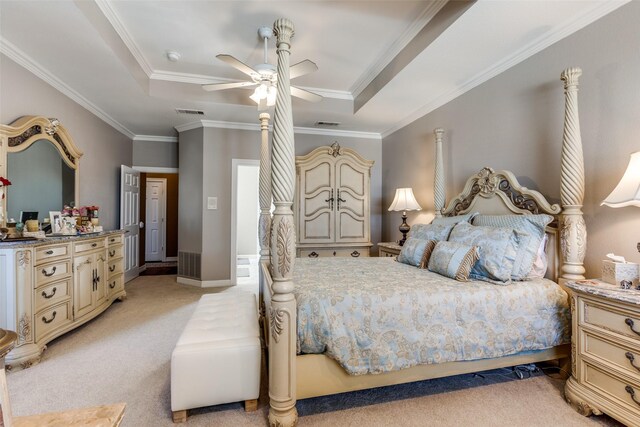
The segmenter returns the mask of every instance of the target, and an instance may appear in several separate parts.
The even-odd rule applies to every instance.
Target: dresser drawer
[[[84,242],[74,243],[74,252],[75,254],[87,252],[97,249],[104,248],[105,246],[105,239],[98,239],[96,240],[91,240]]]
[[[107,283],[108,285],[108,291],[109,295],[111,295],[119,292],[123,290],[124,288],[123,276],[122,275],[112,278],[110,278]]]
[[[640,342],[640,316],[636,313],[631,312],[618,307],[604,305],[588,300],[580,298],[579,303],[580,308],[579,313],[579,320],[581,324],[595,327],[603,330],[610,331],[632,338]]]
[[[123,254],[123,247],[122,245],[112,246],[110,244],[107,250],[108,254],[108,259],[110,260],[115,259],[122,258]]]
[[[633,347],[625,346],[620,343],[607,339],[605,335],[601,336],[584,330],[580,330],[581,354],[597,360],[608,365],[612,364],[621,371],[626,374],[636,378],[640,384],[640,347],[635,348]]]
[[[41,287],[36,290],[34,295],[35,303],[35,311],[37,312],[54,305],[70,297],[71,283],[71,279],[69,278],[46,285]]]
[[[637,413],[640,409],[640,405],[633,400],[632,393],[635,397],[640,403],[640,386],[636,383],[631,382],[605,371],[600,368],[583,361],[581,366],[582,376],[581,382],[586,386],[598,394],[610,400],[623,407],[632,413]]]
[[[70,256],[70,244],[62,244],[64,245],[49,246],[45,246],[36,248],[35,253],[35,265],[52,260],[59,257],[66,257]]]
[[[113,245],[121,244],[122,242],[122,235],[120,234],[116,234],[118,235],[112,235],[107,238],[109,247],[110,247]]]
[[[35,317],[35,333],[36,341],[40,340],[47,335],[54,333],[57,330],[67,325],[72,322],[71,313],[71,302],[67,301],[37,313]]]
[[[71,274],[71,260],[62,260],[40,265],[35,267],[36,281],[36,288],[38,288],[45,284],[51,283],[52,281],[56,281],[62,278],[69,277]]]
[[[369,247],[359,247],[353,248],[327,249],[300,249],[298,252],[300,257],[307,257],[311,258],[324,257],[369,257]]]
[[[109,261],[108,266],[108,277],[110,278],[117,275],[121,274],[123,270],[122,267],[122,259],[120,258],[112,261]]]

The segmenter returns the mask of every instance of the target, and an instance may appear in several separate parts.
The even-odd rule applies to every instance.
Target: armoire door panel
[[[304,194],[312,194],[320,190],[329,189],[333,187],[334,183],[333,171],[334,171],[333,165],[327,162],[322,162],[304,171]]]
[[[341,211],[338,216],[339,216],[340,227],[338,229],[339,234],[336,239],[337,242],[369,242],[369,236],[366,232],[367,222],[361,218],[355,217],[350,213],[345,211]]]
[[[306,195],[304,198],[305,213],[305,217],[314,216],[323,211],[330,212],[332,209],[333,202],[330,200],[331,192],[328,188],[313,195]]]
[[[342,162],[337,165],[338,170],[336,176],[336,186],[342,190],[349,190],[355,195],[362,197],[364,197],[368,189],[367,180],[368,182],[368,170],[357,170],[349,164]]]
[[[333,228],[333,214],[330,212],[325,212],[313,217],[304,220],[304,225],[303,236],[300,236],[300,241],[308,243],[321,243],[332,242],[334,233]]]

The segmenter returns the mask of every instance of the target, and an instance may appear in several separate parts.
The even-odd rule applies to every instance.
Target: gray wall
[[[178,207],[178,252],[202,253],[202,212],[203,200],[202,193],[203,182],[202,178],[203,164],[202,154],[203,140],[203,128],[183,132],[180,136],[179,153],[182,164],[179,176]]]
[[[133,141],[133,165],[138,166],[157,167],[174,168],[178,168],[179,151],[177,142],[157,141]]]
[[[259,200],[259,166],[239,165],[237,173],[237,199],[236,220],[237,228],[236,251],[237,255],[255,255],[259,253],[258,232]]]
[[[120,164],[131,165],[132,157],[131,140],[107,124],[87,110],[5,56],[0,54],[0,123],[9,124],[24,115],[39,115],[58,118],[68,131],[75,144],[84,154],[80,160],[80,205],[100,205],[100,222],[107,229],[117,228],[119,224]]]
[[[466,178],[484,166],[514,171],[526,186],[540,191],[555,202],[560,198],[560,155],[562,138],[564,106],[563,86],[559,79],[561,71],[570,66],[580,66],[584,73],[580,80],[579,104],[585,163],[586,187],[584,210],[588,232],[586,264],[587,277],[601,277],[601,261],[607,252],[614,252],[639,263],[640,257],[635,247],[640,238],[640,209],[633,207],[614,209],[598,205],[611,192],[623,174],[631,153],[640,149],[640,60],[638,24],[640,20],[640,2],[631,2],[607,16],[552,46],[384,139],[382,144],[383,168],[383,207],[390,204],[396,187],[412,186],[422,207],[433,210],[434,127],[443,127],[446,131],[444,139],[444,159],[447,183],[447,200],[461,190]],[[385,213],[383,220],[383,240],[397,240],[399,222],[397,213]],[[409,223],[416,222],[416,214],[409,213]]]
[[[179,251],[196,252],[193,248],[198,241],[197,232],[201,233],[202,280],[226,280],[230,279],[231,243],[232,159],[259,159],[260,133],[256,130],[241,130],[217,128],[201,128],[179,133],[180,166],[180,226]],[[353,148],[364,157],[375,161],[371,179],[371,228],[372,240],[376,242],[380,240],[381,210],[381,140],[358,138],[340,138],[315,135],[295,134],[296,149],[295,154],[300,155],[306,154],[319,146],[332,144],[336,140],[344,147]],[[183,204],[183,198],[200,196],[200,215],[202,226],[201,230],[191,229],[188,235],[184,235],[182,231],[189,222],[198,223],[197,207],[195,203],[188,221],[181,214],[187,209]],[[195,147],[193,151],[198,151],[196,145],[199,133],[203,142],[202,149],[196,159],[190,160],[185,157],[185,141]],[[218,197],[218,210],[206,210],[206,197]],[[199,192],[196,183],[200,165],[204,165],[199,179],[203,190]],[[193,184],[184,181],[185,172],[193,179]],[[192,192],[191,196],[184,195],[187,191]]]

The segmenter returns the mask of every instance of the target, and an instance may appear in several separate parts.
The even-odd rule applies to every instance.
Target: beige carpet
[[[42,362],[26,370],[9,373],[8,380],[13,410],[16,416],[63,410],[108,403],[127,402],[123,426],[171,426],[169,368],[170,354],[200,295],[208,291],[175,284],[175,276],[146,276],[136,279],[127,285],[128,300],[115,304],[98,318],[50,343]],[[299,402],[300,426],[575,426],[619,425],[608,417],[585,418],[576,413],[564,402],[561,391],[563,383],[546,375],[538,375],[526,380],[517,380],[505,369],[477,376],[467,375],[307,400]],[[259,410],[252,413],[245,413],[240,402],[194,410],[185,426],[266,426],[267,395],[263,387]]]

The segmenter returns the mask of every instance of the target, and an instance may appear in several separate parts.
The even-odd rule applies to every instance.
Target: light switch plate
[[[217,197],[208,197],[207,200],[207,209],[210,210],[217,210]]]

